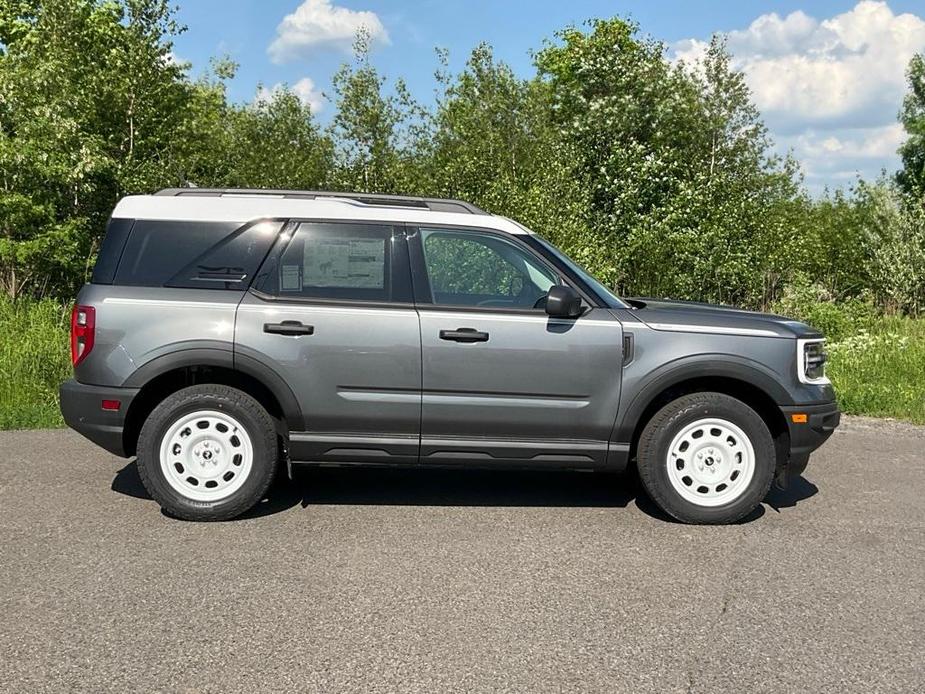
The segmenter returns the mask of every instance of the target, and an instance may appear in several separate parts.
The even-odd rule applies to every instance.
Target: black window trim
[[[252,282],[247,291],[258,299],[267,302],[309,306],[313,305],[322,306],[374,309],[413,309],[414,305],[410,279],[411,265],[406,231],[403,223],[383,220],[369,219],[306,217],[293,217],[286,220],[270,250],[254,275],[254,280],[258,276],[266,263],[281,256],[298,230],[300,224],[307,223],[378,226],[390,229],[388,250],[391,275],[390,279],[394,282],[395,259],[393,255],[395,241],[399,240],[398,246],[404,250],[408,283],[409,301],[379,301],[364,299],[345,299],[297,296],[281,296],[268,293],[255,288]]]
[[[286,304],[329,306],[340,306],[353,308],[414,309],[415,305],[411,302],[387,301],[373,301],[358,299],[340,299],[287,296],[283,297],[270,294],[254,288],[249,288],[249,293],[261,300],[267,302]]]
[[[450,305],[434,303],[428,276],[423,248],[421,230],[442,229],[465,232],[478,232],[490,235],[512,244],[536,260],[538,264],[550,270],[565,285],[575,290],[586,304],[593,308],[600,308],[602,304],[597,296],[587,292],[585,287],[576,284],[571,276],[556,264],[529,245],[518,239],[518,235],[493,228],[469,225],[438,223],[414,223],[404,223],[409,232],[407,239],[412,272],[415,306],[418,310],[452,312],[498,313],[505,315],[546,315],[544,309],[533,309]]]

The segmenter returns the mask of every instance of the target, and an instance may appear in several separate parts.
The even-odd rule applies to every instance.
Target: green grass
[[[0,429],[55,427],[63,426],[58,403],[58,386],[71,375],[69,351],[69,308],[50,300],[13,302],[0,298]]]
[[[845,413],[895,418],[925,424],[925,320],[886,316],[865,320],[850,335],[828,344],[829,358],[828,373],[836,389],[840,406]]]
[[[863,318],[851,321],[845,335],[829,343],[830,360],[828,372],[835,385],[841,408],[847,413],[896,418],[925,424],[925,320],[888,316]],[[71,374],[68,343],[69,308],[50,300],[12,302],[0,298],[0,429],[55,427],[63,425],[59,410],[57,388]]]

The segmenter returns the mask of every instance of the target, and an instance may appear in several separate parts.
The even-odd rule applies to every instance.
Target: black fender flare
[[[214,343],[204,346],[202,342],[184,346],[172,345],[171,352],[153,358],[134,371],[126,380],[123,385],[127,387],[140,388],[162,374],[181,368],[199,366],[212,366],[237,371],[252,377],[264,385],[276,399],[280,406],[289,431],[298,431],[304,428],[301,408],[290,386],[276,371],[256,359],[235,352],[231,343]]]
[[[624,407],[622,402],[610,441],[629,443],[644,412],[658,395],[670,387],[692,379],[726,378],[743,382],[763,392],[770,400],[781,406],[793,405],[793,398],[781,382],[779,375],[760,363],[746,357],[726,354],[709,353],[685,357],[665,364],[651,372],[637,388],[633,396]]]

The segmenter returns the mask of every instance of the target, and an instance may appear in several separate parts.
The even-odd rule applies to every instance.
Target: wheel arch
[[[780,406],[792,404],[792,398],[782,384],[762,366],[745,359],[717,361],[717,355],[705,355],[679,364],[670,364],[654,372],[633,397],[616,426],[612,440],[630,443],[630,457],[634,457],[641,432],[650,419],[661,407],[682,396],[697,392],[717,392],[739,399],[756,411],[766,423],[775,442],[778,466],[785,462],[789,444],[789,429]]]
[[[207,348],[188,348],[153,359],[135,371],[123,385],[140,389],[126,414],[123,430],[123,444],[126,455],[134,455],[142,425],[149,414],[166,397],[180,389],[191,385],[213,383],[235,387],[255,398],[279,424],[282,436],[302,428],[302,414],[298,402],[289,386],[275,371],[251,358],[235,354],[230,350]]]

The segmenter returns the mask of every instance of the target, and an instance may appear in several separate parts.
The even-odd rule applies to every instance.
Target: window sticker
[[[305,241],[304,248],[304,271],[303,284],[307,286],[325,287],[384,288],[385,244],[383,239],[343,238],[312,238]]]
[[[302,287],[300,272],[300,267],[297,265],[283,265],[281,275],[281,289],[284,291],[301,291]]]

